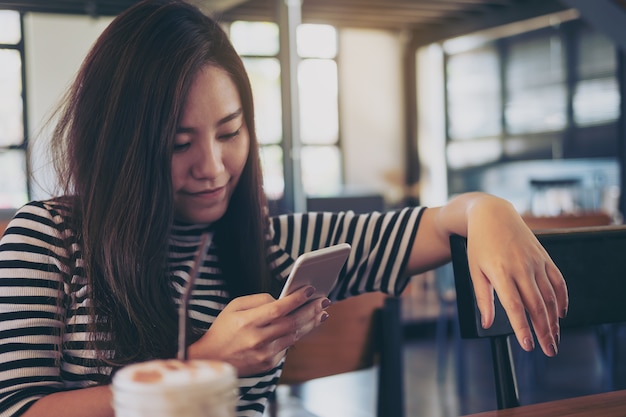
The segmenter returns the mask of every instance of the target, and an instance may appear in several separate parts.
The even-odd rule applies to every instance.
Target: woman
[[[0,242],[0,332],[5,347],[0,374],[0,409],[3,416],[112,416],[109,380],[116,369],[137,361],[176,356],[177,306],[204,233],[211,239],[191,300],[189,358],[225,360],[236,367],[240,377],[239,416],[259,416],[279,377],[286,348],[326,320],[330,299],[309,300],[313,287],[303,288],[280,300],[274,298],[296,257],[301,253],[340,242],[350,242],[353,248],[344,273],[329,298],[338,299],[371,290],[399,294],[411,276],[449,261],[448,236],[454,232],[468,237],[470,266],[485,328],[493,322],[493,288],[498,292],[524,350],[535,347],[527,312],[542,350],[551,357],[557,353],[559,322],[567,310],[567,291],[561,274],[510,204],[487,194],[465,194],[438,208],[408,208],[398,211],[357,216],[353,213],[308,213],[268,218],[262,185],[250,84],[241,61],[218,24],[184,2],[159,0],[139,3],[115,19],[95,43],[66,98],[53,139],[54,159],[63,189],[57,199],[30,203],[19,210]]]

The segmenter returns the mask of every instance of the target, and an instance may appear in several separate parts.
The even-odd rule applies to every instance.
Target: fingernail
[[[325,298],[324,298],[321,303],[321,307],[324,309],[325,309],[330,306],[331,302],[329,299]]]
[[[566,308],[564,309],[563,309],[562,313],[561,318],[563,318],[567,317],[568,311],[568,309]]]
[[[556,346],[559,346],[560,344],[560,334],[558,333],[556,333],[555,338]]]
[[[484,318],[484,317],[481,316],[481,325],[483,329],[484,329],[488,328],[486,326],[486,322]]]
[[[550,347],[552,351],[554,357],[555,356],[558,354],[558,350],[555,344],[553,343],[549,345],[551,346]]]
[[[305,294],[307,298],[311,297],[314,293],[315,292],[315,288],[311,286],[310,286],[306,289]]]
[[[535,347],[534,341],[532,338],[528,337],[527,337],[523,339],[523,342],[525,350],[529,351],[534,349]]]
[[[328,313],[324,311],[321,316],[320,321],[320,323],[326,321],[329,316],[329,314]]]

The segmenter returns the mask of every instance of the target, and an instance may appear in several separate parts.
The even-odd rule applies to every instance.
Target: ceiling
[[[408,30],[423,44],[474,31],[564,10],[566,8],[560,0],[302,0],[302,21],[306,23],[326,23],[341,27],[366,28],[393,30]],[[138,0],[0,0],[0,8],[10,8],[30,12],[48,12],[55,13],[101,15],[107,16],[116,15]],[[189,0],[224,21],[241,20],[275,20],[277,2],[291,0]]]

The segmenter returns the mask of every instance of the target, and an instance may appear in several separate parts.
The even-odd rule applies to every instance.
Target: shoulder
[[[67,199],[58,198],[44,201],[33,201],[26,204],[17,210],[12,220],[8,224],[5,233],[5,238],[10,239],[10,236],[26,236],[43,240],[56,246],[60,246],[60,240],[68,235],[70,212],[70,205]]]

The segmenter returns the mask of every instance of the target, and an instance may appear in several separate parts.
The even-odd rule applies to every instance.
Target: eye
[[[190,147],[190,142],[185,142],[187,143],[175,143],[173,147],[173,152],[176,153],[184,152],[186,150]]]
[[[236,137],[240,135],[241,131],[241,127],[236,130],[232,132],[226,133],[219,136],[220,139],[225,141]]]

